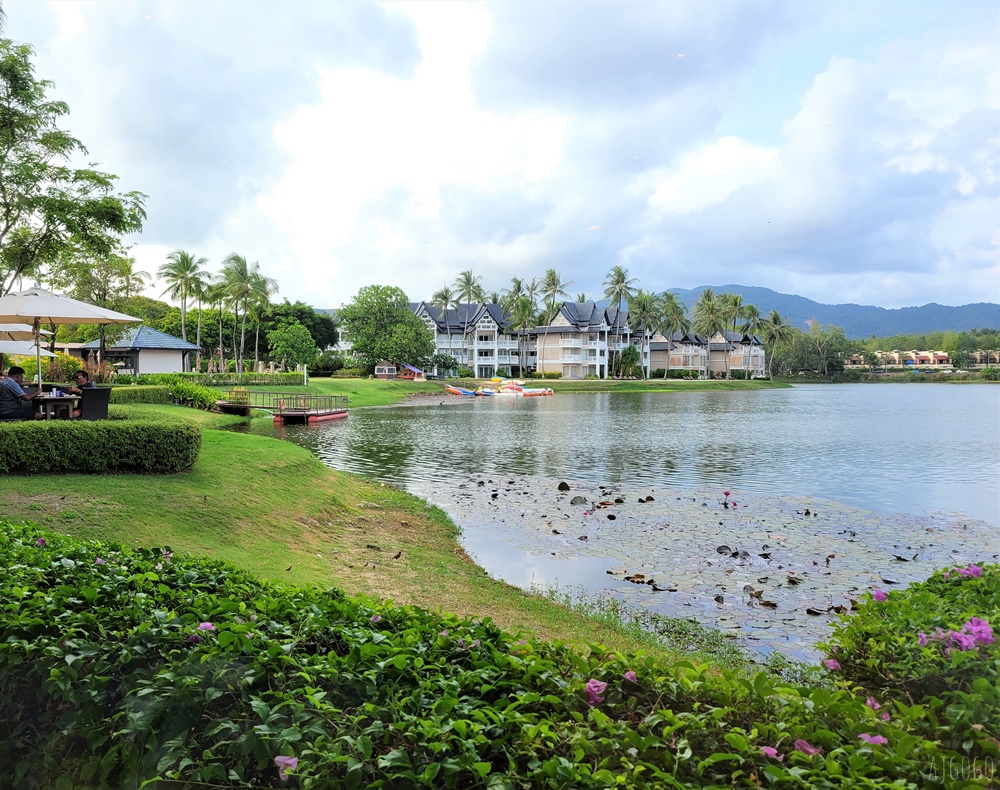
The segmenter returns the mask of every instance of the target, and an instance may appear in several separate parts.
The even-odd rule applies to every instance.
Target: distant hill
[[[904,334],[925,334],[937,331],[965,331],[975,328],[1000,329],[1000,305],[992,303],[977,303],[960,306],[948,306],[932,303],[917,307],[891,309],[853,304],[823,304],[800,296],[779,293],[766,288],[736,285],[702,286],[690,290],[672,289],[690,310],[704,289],[710,287],[717,293],[727,292],[741,294],[745,303],[754,303],[765,317],[771,310],[776,310],[792,325],[803,330],[807,329],[809,320],[823,324],[841,326],[848,338],[883,337]]]
[[[967,331],[971,329],[1000,329],[1000,305],[993,303],[976,303],[960,306],[948,306],[932,303],[921,306],[895,309],[853,304],[823,304],[801,296],[779,293],[767,288],[729,284],[717,286],[702,286],[692,289],[671,289],[690,311],[703,290],[710,287],[717,293],[740,293],[745,303],[755,304],[764,317],[772,310],[776,310],[793,326],[805,331],[810,321],[842,327],[848,338],[886,337],[904,334],[926,334],[938,331]],[[607,305],[609,300],[601,300],[596,304]],[[335,310],[321,310],[333,314]]]

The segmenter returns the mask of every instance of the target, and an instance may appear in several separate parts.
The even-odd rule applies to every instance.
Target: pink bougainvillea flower
[[[215,631],[216,629],[213,623],[209,622],[203,622],[199,624],[198,629],[200,631]]]
[[[888,745],[888,740],[884,736],[878,735],[872,735],[865,733],[858,736],[860,740],[863,740],[872,745]]]
[[[964,629],[974,637],[976,642],[981,645],[988,645],[993,643],[995,639],[992,628],[987,621],[979,618],[973,618],[964,625]]]
[[[188,643],[196,644],[203,641],[201,636],[195,633],[191,633],[187,638]]]
[[[982,577],[982,568],[979,566],[971,563],[968,567],[957,569],[959,574],[963,576],[974,577]]]
[[[974,650],[977,646],[977,642],[974,635],[962,632],[950,631],[950,638],[951,642],[963,650]]]
[[[775,759],[779,761],[783,761],[783,756],[778,753],[776,748],[768,746],[764,746],[760,748],[760,753],[770,758]]]
[[[624,678],[634,684],[638,684],[636,673],[630,670],[624,673]]]
[[[95,564],[102,565],[106,563],[106,561],[102,558],[99,557],[95,559]]]
[[[45,539],[41,537],[37,539],[36,544],[40,547],[44,547],[47,545]]]
[[[873,588],[873,597],[875,601],[881,602],[887,600],[887,596],[885,592],[878,588]]]
[[[586,685],[585,690],[587,698],[586,703],[592,707],[604,701],[604,699],[601,695],[605,692],[608,683],[591,678]]]
[[[873,710],[879,710],[881,707],[880,703],[873,697],[868,697],[864,704]]]
[[[287,781],[290,772],[294,771],[297,767],[299,758],[286,756],[276,756],[274,761],[279,773],[279,779],[282,781]]]
[[[890,714],[887,712],[883,712],[880,717],[882,721],[889,721],[891,718]]]
[[[833,671],[840,670],[841,666],[839,662],[835,659],[827,659],[822,662],[824,666],[828,669]]]
[[[822,751],[818,748],[812,746],[806,741],[802,739],[798,739],[794,741],[794,746],[797,751],[808,756],[822,754]]]
[[[381,622],[382,618],[381,615],[375,614],[370,617],[370,622],[373,623],[377,623]]]
[[[946,571],[943,574],[943,578],[945,579],[949,579],[951,574],[950,572]]]
[[[450,636],[450,631],[447,629],[443,629],[439,634],[439,636],[447,637]]]
[[[925,633],[921,632],[918,635],[918,646],[927,646],[927,637]]]

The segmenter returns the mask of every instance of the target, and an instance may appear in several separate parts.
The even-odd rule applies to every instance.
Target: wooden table
[[[79,402],[81,396],[70,394],[59,396],[48,394],[37,396],[33,399],[35,403],[39,404],[42,412],[47,420],[56,419],[72,419],[74,410]],[[59,411],[66,415],[62,417],[55,416]]]

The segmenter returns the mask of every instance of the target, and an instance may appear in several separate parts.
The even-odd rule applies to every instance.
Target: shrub
[[[652,379],[665,379],[667,371],[663,368],[658,368],[651,371],[649,378]]]
[[[135,788],[154,779],[174,787],[279,787],[289,773],[304,787],[611,788],[791,787],[889,789],[959,786],[933,772],[947,755],[931,741],[906,733],[904,716],[887,723],[850,690],[787,685],[763,673],[747,678],[682,662],[667,668],[646,657],[611,654],[597,645],[585,656],[564,645],[514,637],[490,623],[345,596],[336,590],[271,586],[228,564],[174,554],[168,547],[133,550],[93,541],[78,540],[0,522],[0,634],[0,762],[16,787]]]
[[[196,462],[201,446],[202,436],[200,427],[183,422],[134,422],[116,419],[96,421],[69,420],[12,422],[0,425],[0,471],[7,473],[97,473],[133,471],[173,473],[189,469]]]
[[[546,379],[561,379],[562,375],[561,371],[546,371],[541,374],[541,378]]]
[[[946,746],[973,755],[1000,758],[1000,745],[995,736],[1000,733],[1000,633],[994,634],[1000,609],[1000,566],[969,566],[936,572],[930,579],[887,594],[878,590],[868,596],[856,614],[841,620],[827,647],[828,655],[840,664],[839,675],[884,702],[895,701],[913,723],[916,731],[942,741]]]
[[[169,396],[179,404],[205,410],[213,410],[220,397],[220,393],[214,389],[185,381],[176,381],[168,386]]]
[[[992,366],[987,366],[978,371],[978,378],[989,381],[996,381],[1000,380],[1000,368]]]
[[[174,402],[168,386],[147,385],[145,386],[113,386],[110,396],[110,404],[116,404],[154,403],[161,404]]]

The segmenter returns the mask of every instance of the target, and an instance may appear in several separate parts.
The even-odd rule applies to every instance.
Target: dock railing
[[[311,412],[331,413],[348,410],[348,396],[302,394],[260,391],[237,388],[223,395],[221,402],[229,406],[240,406],[277,412]]]

